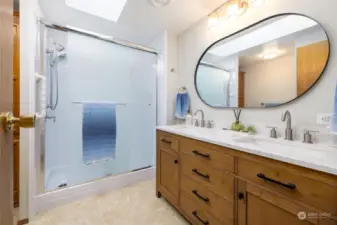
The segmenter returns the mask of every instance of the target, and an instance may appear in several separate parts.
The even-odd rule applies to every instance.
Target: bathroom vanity
[[[233,139],[234,132],[211,129],[195,128],[172,126],[157,127],[157,197],[162,196],[169,202],[190,222],[194,225],[306,225],[314,224],[319,225],[337,225],[337,150],[331,149],[318,150],[301,143],[294,144],[287,146],[283,139],[276,143],[265,140],[243,141]]]

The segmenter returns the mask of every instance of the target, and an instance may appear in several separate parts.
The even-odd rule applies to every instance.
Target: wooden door
[[[245,106],[245,76],[244,78],[245,72],[239,72],[238,77],[238,107],[240,108],[244,108]]]
[[[327,62],[328,57],[329,53],[329,41],[323,41],[316,43],[297,48],[297,95],[299,96],[309,89],[317,80],[323,71]]]
[[[160,185],[164,193],[163,193],[168,200],[173,204],[177,204],[178,200],[179,188],[179,163],[176,154],[165,150],[160,150],[160,164],[156,166],[160,166]]]
[[[19,16],[19,12],[14,12],[13,29],[13,113],[15,117],[20,117],[20,35]],[[14,150],[13,154],[14,160],[13,168],[14,174],[14,188],[13,192],[14,196],[14,207],[19,207],[19,199],[20,181],[19,183],[20,177],[20,129],[17,125],[14,130],[13,144]]]
[[[11,112],[13,107],[13,76],[12,78],[13,70],[13,50],[12,46],[13,38],[12,28],[13,24],[13,17],[12,12],[13,4],[13,0],[1,0],[0,3],[0,72],[0,113],[7,112]],[[2,125],[2,119],[0,119],[0,192],[0,225],[12,225],[14,221],[13,220],[13,134],[10,132],[5,132]]]
[[[311,225],[315,224],[318,225],[318,218],[307,218],[306,216],[308,212],[313,212],[301,206],[297,205],[284,198],[270,192],[268,190],[258,186],[247,183],[243,181],[239,180],[238,183],[238,211],[238,225],[307,225]],[[304,215],[306,218],[299,219],[299,212],[302,217]]]

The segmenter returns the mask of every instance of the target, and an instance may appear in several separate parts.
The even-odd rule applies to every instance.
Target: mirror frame
[[[197,75],[199,66],[203,58],[206,54],[213,46],[226,39],[236,35],[253,27],[273,18],[282,16],[295,15],[302,16],[310,19],[314,21],[321,26],[327,37],[327,39],[329,43],[329,50],[326,64],[321,73],[318,77],[316,81],[304,92],[299,96],[291,100],[280,105],[268,107],[267,108],[253,107],[244,107],[241,109],[266,109],[275,108],[286,105],[306,95],[309,91],[313,89],[321,79],[329,63],[331,52],[331,44],[330,39],[326,30],[322,24],[315,19],[309,16],[303,14],[297,13],[282,13],[280,14],[276,14],[272,16],[263,19],[244,28],[231,34],[212,43],[203,53],[199,59],[197,64],[196,67],[194,77],[194,86],[197,94],[199,98],[203,103],[212,108],[219,109],[232,109],[241,108],[239,107],[219,107],[213,106],[209,104],[203,99],[201,97],[199,92],[197,88]]]

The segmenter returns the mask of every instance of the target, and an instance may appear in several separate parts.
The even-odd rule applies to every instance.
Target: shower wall
[[[48,38],[51,38],[59,44],[63,45],[67,54],[66,58],[60,61],[58,65],[59,77],[59,104],[55,111],[48,110],[48,116],[56,116],[55,123],[52,119],[46,120],[45,133],[45,190],[52,190],[65,183],[70,186],[79,184],[109,176],[123,173],[154,165],[155,143],[156,109],[156,55],[128,48],[74,33],[48,29]],[[82,119],[83,105],[74,102],[98,102],[121,103],[116,105],[117,130],[116,147],[116,154],[114,160],[103,161],[88,165],[83,162]],[[47,76],[48,81],[51,78]]]

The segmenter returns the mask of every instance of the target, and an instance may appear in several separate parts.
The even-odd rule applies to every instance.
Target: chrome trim
[[[140,45],[130,42],[122,40],[119,40],[115,38],[109,38],[104,35],[97,35],[90,33],[88,33],[79,28],[78,30],[74,28],[71,28],[56,24],[55,24],[40,20],[39,22],[43,24],[47,27],[50,28],[67,32],[72,32],[90,37],[98,39],[104,41],[119,45],[133,49],[142,51],[157,55],[158,55],[158,52],[154,49],[144,46]]]

